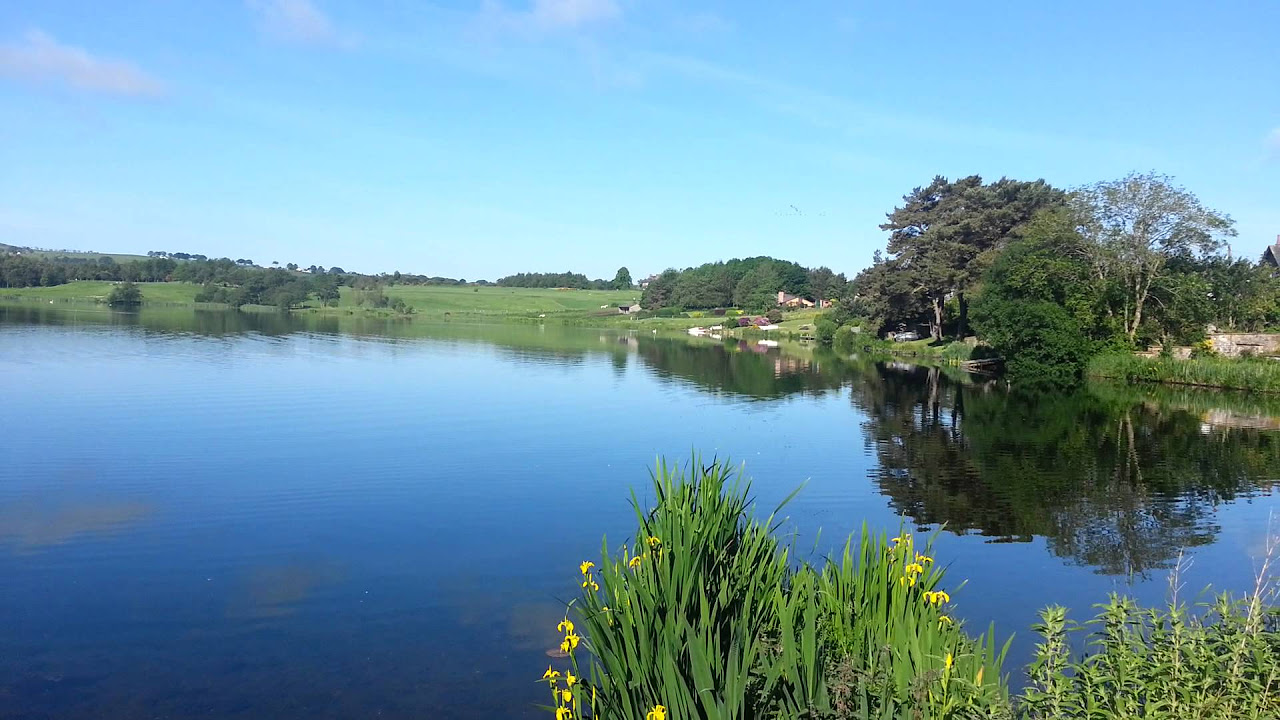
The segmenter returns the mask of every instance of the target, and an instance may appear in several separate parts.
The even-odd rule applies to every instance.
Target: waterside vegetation
[[[638,529],[629,543],[615,549],[604,540],[599,563],[585,559],[578,568],[581,591],[556,629],[564,636],[559,649],[567,660],[544,671],[556,720],[571,718],[980,718],[1275,718],[1280,711],[1280,619],[1265,563],[1253,592],[1242,599],[1223,594],[1192,608],[1178,599],[1175,573],[1168,607],[1146,609],[1114,594],[1084,626],[1071,623],[1062,607],[1046,607],[1035,630],[1042,639],[1017,693],[1004,665],[1008,641],[998,643],[995,628],[974,636],[959,618],[943,566],[933,555],[930,539],[903,532],[893,539],[864,530],[839,556],[814,563],[800,560],[778,536],[783,524],[776,511],[763,520],[755,518],[749,483],[722,461],[704,464],[696,457],[684,468],[660,463],[653,472],[653,507],[645,507],[632,495]]]
[[[1092,377],[1119,380],[1129,383],[1158,383],[1270,393],[1280,393],[1280,362],[1267,358],[1237,358],[1231,359],[1210,355],[1180,359],[1166,356],[1148,357],[1138,356],[1131,353],[1110,353],[1097,356],[1088,363],[1087,374]]]

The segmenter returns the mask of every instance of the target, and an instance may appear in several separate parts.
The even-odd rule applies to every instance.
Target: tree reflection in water
[[[1171,565],[1180,549],[1212,542],[1219,530],[1212,511],[1219,502],[1254,493],[1270,485],[1280,464],[1280,440],[1275,433],[1248,427],[1216,427],[1203,421],[1207,414],[1098,387],[1067,394],[1033,396],[1007,391],[1001,383],[964,381],[939,369],[887,364],[854,380],[853,403],[867,415],[865,436],[880,461],[872,476],[894,509],[925,525],[943,523],[953,533],[974,531],[1008,542],[1043,536],[1053,554],[1108,574],[1141,574]]]

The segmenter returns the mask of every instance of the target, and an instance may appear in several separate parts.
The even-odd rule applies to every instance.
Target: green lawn
[[[422,286],[400,285],[387,287],[385,292],[388,297],[402,299],[420,314],[437,315],[447,312],[454,314],[529,316],[560,314],[588,315],[595,313],[617,313],[617,305],[639,300],[639,290],[620,291],[568,290],[490,287]],[[341,305],[353,305],[354,297],[349,288],[343,287]]]
[[[0,289],[0,298],[28,300],[45,300],[67,302],[94,302],[105,299],[116,283],[108,281],[75,281],[58,286],[6,289]],[[174,282],[162,283],[137,283],[143,294],[143,301],[147,303],[194,303],[195,296],[200,290],[200,285]]]

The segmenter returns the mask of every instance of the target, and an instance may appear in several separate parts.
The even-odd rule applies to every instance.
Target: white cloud
[[[558,30],[579,28],[616,19],[621,15],[621,9],[615,0],[534,0],[527,10],[511,10],[495,0],[484,0],[482,15],[489,23],[514,29]]]
[[[1268,158],[1280,160],[1280,126],[1270,132],[1264,139],[1264,149]]]
[[[273,37],[288,41],[308,44],[346,47],[353,44],[353,40],[339,31],[329,17],[309,0],[246,0],[247,7],[256,14],[262,30]]]
[[[48,84],[64,84],[82,90],[125,96],[152,96],[160,94],[164,88],[160,82],[128,61],[94,56],[81,48],[60,43],[51,36],[38,30],[31,30],[17,43],[0,45],[0,75],[30,82]]]

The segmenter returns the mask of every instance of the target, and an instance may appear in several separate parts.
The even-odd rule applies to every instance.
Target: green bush
[[[767,311],[765,314],[767,320],[772,323],[779,323],[783,321],[783,314],[780,309],[775,308]]]
[[[112,306],[128,306],[141,304],[142,300],[142,293],[140,288],[136,284],[126,281],[115,285],[107,296],[107,303]]]
[[[833,344],[837,328],[836,324],[830,320],[824,317],[820,317],[815,323],[815,339],[820,345],[830,346]]]
[[[680,317],[683,313],[683,309],[678,307],[663,307],[655,311],[654,316],[662,318],[669,318]]]
[[[856,334],[851,326],[839,326],[835,332],[832,345],[835,350],[844,353],[852,352],[855,347],[856,341]]]
[[[1070,720],[1092,718],[1220,719],[1280,717],[1280,616],[1263,606],[1257,594],[1241,601],[1224,594],[1201,606],[1198,616],[1174,600],[1164,609],[1141,609],[1130,599],[1113,595],[1094,620],[1083,627],[1068,622],[1065,608],[1051,607],[1041,612],[1041,623],[1035,628],[1042,638],[1029,672],[1029,684],[1020,700],[1021,717],[1031,720]],[[1078,659],[1072,659],[1070,635],[1086,633],[1090,650]]]
[[[1042,301],[1013,301],[990,298],[973,306],[974,325],[992,348],[1004,359],[1010,381],[1029,386],[1066,387],[1078,384],[1093,349],[1093,344],[1085,335],[1075,317],[1059,304]]]

